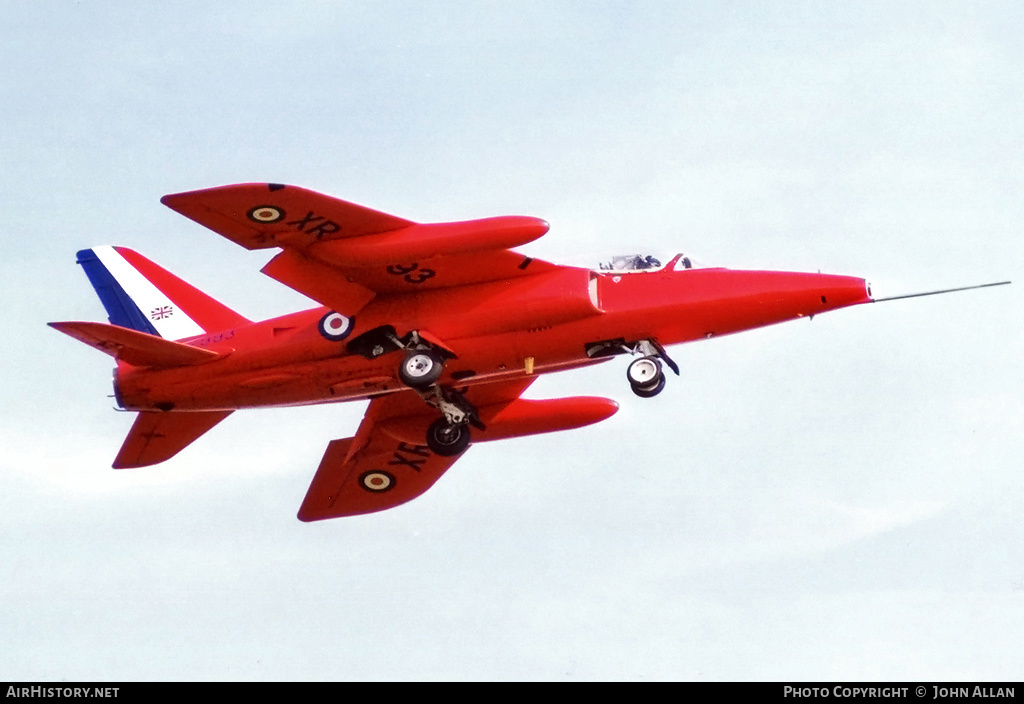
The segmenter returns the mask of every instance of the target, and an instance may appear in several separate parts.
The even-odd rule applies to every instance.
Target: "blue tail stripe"
[[[105,308],[110,322],[115,325],[155,335],[160,334],[90,248],[77,252],[77,263],[81,265]]]

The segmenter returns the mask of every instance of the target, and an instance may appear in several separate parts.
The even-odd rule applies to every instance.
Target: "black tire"
[[[409,387],[421,389],[426,388],[435,383],[442,374],[444,361],[442,357],[434,351],[429,349],[421,349],[408,352],[399,368],[398,375],[400,380]]]
[[[642,386],[630,385],[633,393],[642,398],[650,398],[659,394],[666,387],[666,378],[662,373],[659,377],[657,382],[652,386]]]
[[[466,450],[470,443],[470,431],[467,425],[450,426],[444,418],[440,418],[432,423],[427,432],[426,441],[430,450],[439,456],[450,457],[460,454]]]

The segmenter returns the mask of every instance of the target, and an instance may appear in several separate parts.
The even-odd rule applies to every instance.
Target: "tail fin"
[[[78,252],[77,257],[104,306],[112,324],[172,340],[177,340],[234,327],[251,321],[132,250],[121,247],[99,246]]]

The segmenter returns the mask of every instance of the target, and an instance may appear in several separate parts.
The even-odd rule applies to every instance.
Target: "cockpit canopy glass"
[[[617,255],[600,262],[596,270],[600,272],[613,273],[648,272],[664,269],[670,265],[674,271],[694,268],[694,264],[689,257],[681,253],[673,256],[668,256],[660,254],[639,253],[635,254]]]

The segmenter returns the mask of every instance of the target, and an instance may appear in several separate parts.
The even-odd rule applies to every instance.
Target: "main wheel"
[[[637,388],[652,388],[658,385],[659,381],[663,382],[664,378],[662,371],[661,363],[654,357],[647,356],[636,360],[631,363],[627,369],[627,378],[632,387]]]
[[[425,388],[436,382],[440,377],[443,370],[443,360],[435,351],[428,349],[414,350],[408,353],[400,366],[398,374],[401,381],[408,386],[415,388]]]
[[[431,424],[427,432],[426,442],[431,451],[440,456],[449,457],[462,453],[468,446],[470,442],[470,431],[467,425],[449,425],[444,418],[440,418]]]

